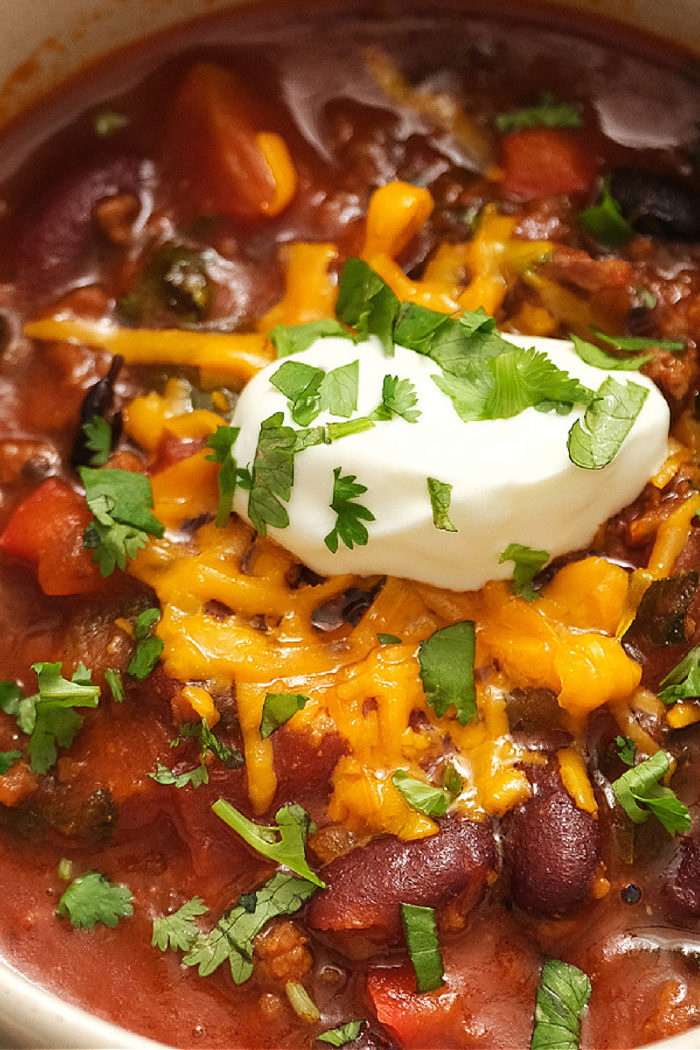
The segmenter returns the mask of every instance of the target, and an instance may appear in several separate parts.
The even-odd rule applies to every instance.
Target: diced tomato
[[[228,215],[234,218],[249,220],[278,214],[290,201],[296,191],[296,173],[284,141],[274,132],[258,130],[252,106],[241,83],[227,70],[212,63],[200,63],[192,68],[185,78],[171,105],[166,127],[164,153],[166,162],[173,172],[186,180],[183,190],[196,207],[207,213]]]
[[[596,161],[584,144],[577,132],[571,130],[534,127],[507,134],[502,141],[503,162],[505,173],[502,184],[503,191],[525,200],[529,200],[567,194],[585,194],[590,188],[596,173]]]
[[[398,1040],[401,1046],[415,1048],[444,1045],[444,1041],[454,1032],[459,1032],[463,1018],[455,992],[444,988],[434,992],[417,994],[415,976],[411,967],[407,965],[396,968],[378,969],[370,972],[368,979],[368,990],[379,1020]]]
[[[83,500],[69,485],[55,478],[49,478],[17,506],[0,539],[0,544],[7,555],[35,565],[39,583],[45,593],[52,596],[102,592],[105,585],[97,566],[92,560],[91,552],[83,547],[83,534],[92,517]]]

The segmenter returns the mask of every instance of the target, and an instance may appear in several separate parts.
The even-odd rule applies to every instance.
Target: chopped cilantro
[[[6,713],[10,715],[16,715],[18,711],[19,705],[22,695],[20,688],[15,682],[9,681],[0,681],[0,708]]]
[[[355,329],[361,337],[372,334],[378,336],[386,356],[393,356],[394,348],[393,328],[402,305],[395,294],[383,280],[367,263],[356,258],[349,258],[340,276],[336,312],[339,320]]]
[[[359,379],[359,358],[345,365],[339,366],[327,373],[321,381],[319,393],[321,409],[329,411],[333,415],[348,419],[357,408]]]
[[[448,792],[443,789],[416,779],[412,777],[403,770],[399,769],[392,775],[392,782],[411,807],[429,816],[443,816],[446,812],[448,803],[450,800]]]
[[[349,436],[367,431],[375,426],[375,421],[371,418],[367,416],[363,416],[340,423],[329,422],[326,427],[326,432],[330,442]]]
[[[82,429],[85,436],[85,446],[93,453],[89,461],[93,467],[100,467],[105,465],[109,458],[112,450],[112,428],[102,416],[95,416],[90,420],[82,425]]]
[[[164,640],[148,633],[160,619],[161,615],[159,608],[148,608],[137,617],[134,623],[134,631],[138,644],[135,652],[127,669],[127,673],[141,682],[149,676],[157,664],[164,647]]]
[[[354,1020],[332,1029],[327,1030],[316,1037],[317,1041],[325,1042],[336,1048],[341,1047],[357,1038],[364,1022],[363,1020]]]
[[[610,177],[606,176],[603,182],[601,190],[601,198],[598,204],[579,213],[578,220],[585,230],[601,243],[615,246],[630,240],[634,233],[633,228],[623,215],[619,204],[613,197],[610,191]]]
[[[210,435],[206,446],[213,451],[206,458],[210,461],[220,464],[218,476],[218,483],[219,499],[215,523],[218,528],[225,527],[231,514],[234,494],[239,478],[239,472],[237,462],[233,453],[234,446],[241,428],[228,426],[219,426],[214,433]]]
[[[148,535],[162,537],[165,528],[152,513],[153,497],[150,480],[143,474],[115,469],[80,467],[79,471],[86,493],[86,502],[94,517],[84,532],[83,545],[93,551],[93,560],[99,565],[102,576],[109,576],[117,565],[122,570],[126,568],[127,558],[133,558],[148,541]]]
[[[402,644],[402,639],[392,634],[378,633],[377,638],[381,646],[400,644]]]
[[[57,761],[57,747],[69,747],[83,723],[83,718],[74,711],[75,707],[95,707],[99,704],[100,688],[91,682],[91,675],[81,663],[69,681],[61,675],[62,663],[53,663],[37,663],[31,666],[37,676],[38,692],[21,700],[18,705],[17,720],[19,728],[30,737],[27,749],[33,771],[43,775]]]
[[[454,706],[459,723],[464,726],[470,721],[478,719],[473,671],[475,648],[475,625],[473,621],[465,620],[438,630],[420,644],[419,653],[420,675],[428,704],[433,708],[438,717],[444,717],[450,705]]]
[[[305,850],[308,834],[314,831],[315,827],[303,807],[297,804],[287,805],[278,810],[275,818],[276,827],[258,825],[251,821],[225,800],[220,798],[212,807],[214,813],[243,838],[245,842],[265,857],[287,867],[296,874],[317,886],[324,887],[325,883],[311,870],[305,856]]]
[[[539,550],[517,543],[510,543],[499,559],[499,564],[509,561],[514,562],[513,577],[511,587],[513,593],[530,602],[538,598],[538,593],[532,584],[535,576],[551,560],[548,551]]]
[[[272,415],[262,422],[251,475],[252,480],[248,505],[248,517],[258,533],[265,536],[268,526],[284,528],[289,524],[288,513],[283,504],[289,500],[294,479],[294,456],[297,446],[297,435],[291,427],[284,425],[282,411]]]
[[[299,361],[286,360],[270,378],[270,383],[280,391],[288,400],[288,405],[293,421],[300,426],[307,426],[320,414],[320,392],[321,383],[326,374],[324,370]]]
[[[585,363],[598,368],[609,370],[615,370],[636,371],[653,359],[653,355],[645,354],[632,357],[619,357],[608,353],[594,344],[580,338],[574,334],[570,334],[570,338],[578,355]]]
[[[416,423],[421,414],[420,410],[416,408],[418,400],[414,384],[408,379],[401,379],[397,376],[385,375],[382,386],[382,402],[375,411],[372,418],[379,421],[387,421],[397,415],[410,423]]]
[[[12,750],[8,751],[0,751],[0,776],[4,775],[9,772],[9,771],[17,760],[23,757],[23,752],[18,750]]]
[[[249,979],[253,971],[253,940],[269,920],[278,916],[292,914],[299,910],[318,887],[305,879],[278,872],[253,895],[245,894],[247,898],[254,896],[254,910],[240,903],[224,914],[212,930],[204,934],[197,934],[183,962],[188,966],[198,966],[199,976],[207,976],[214,972],[223,962],[228,961],[234,982],[239,985]]]
[[[634,767],[635,761],[636,745],[632,739],[618,735],[615,739],[615,743],[620,760],[629,767]]]
[[[198,740],[201,750],[201,763],[205,762],[207,752],[211,751],[228,769],[238,769],[244,764],[243,753],[236,748],[231,748],[220,741],[209,727],[205,718],[198,723],[186,723],[181,726],[177,738],[171,742],[171,747],[177,747],[182,739],[188,738]]]
[[[318,339],[332,336],[345,338],[354,341],[354,337],[335,319],[329,318],[291,326],[281,324],[274,327],[269,333],[269,337],[276,349],[278,358],[286,357],[306,350]]]
[[[204,761],[198,766],[177,774],[159,761],[157,761],[157,773],[151,773],[147,775],[160,785],[171,786],[181,789],[189,785],[194,789],[209,783],[208,769]]]
[[[93,127],[96,134],[99,138],[108,138],[130,124],[130,118],[126,115],[117,111],[105,110],[95,114],[93,118]]]
[[[670,788],[662,786],[658,783],[668,772],[670,767],[669,760],[663,751],[659,750],[654,755],[628,770],[612,783],[612,788],[617,800],[634,823],[641,823],[647,820],[650,812],[658,819],[668,833],[672,835],[677,831],[687,831],[691,825],[689,811]]]
[[[659,349],[678,354],[684,353],[687,349],[687,343],[683,340],[667,340],[642,337],[629,337],[611,336],[604,332],[596,326],[592,326],[591,330],[601,340],[617,348],[630,352],[644,351],[651,349]]]
[[[268,693],[265,698],[260,726],[260,734],[263,739],[268,737],[284,724],[298,711],[302,709],[309,700],[308,696],[302,694],[280,693]]]
[[[687,654],[665,677],[660,684],[659,698],[665,703],[669,705],[678,701],[700,698],[700,645],[695,645]]]
[[[172,950],[188,951],[199,932],[195,921],[197,917],[207,912],[207,908],[200,897],[194,896],[173,913],[154,920],[151,945],[163,951]]]
[[[454,533],[458,531],[451,520],[449,514],[451,499],[452,485],[431,477],[427,477],[427,487],[432,510],[433,523],[436,529]]]
[[[336,467],[333,473],[334,479],[332,499],[329,507],[337,514],[336,525],[324,539],[325,544],[332,553],[337,553],[340,539],[350,550],[356,545],[366,545],[369,537],[363,521],[373,522],[375,518],[371,511],[363,505],[356,502],[357,498],[367,491],[367,487],[357,482],[355,475],[341,476],[341,467]]]
[[[73,926],[77,928],[89,929],[99,923],[112,927],[116,926],[119,919],[133,915],[132,895],[126,886],[113,884],[101,874],[97,872],[89,872],[74,879],[63,893],[58,904],[57,912],[60,917],[69,917]]]
[[[427,907],[403,903],[400,905],[402,921],[409,953],[416,977],[417,990],[422,993],[435,990],[444,984],[444,972],[434,909]]]
[[[160,609],[156,607],[148,607],[139,614],[134,621],[134,635],[137,640],[142,640],[147,637],[152,627],[158,623],[161,617]]]
[[[624,386],[611,377],[607,377],[586,409],[583,421],[577,420],[569,432],[567,443],[570,459],[576,465],[585,469],[600,469],[608,465],[619,451],[641,410],[648,395],[647,389],[629,381]]]
[[[104,673],[106,682],[110,690],[114,702],[120,703],[124,702],[125,697],[124,688],[119,671],[114,669],[107,668]]]
[[[584,124],[579,108],[574,104],[560,101],[550,93],[543,93],[538,104],[533,106],[509,111],[497,114],[494,121],[497,130],[502,133],[538,126],[561,128],[579,128]]]
[[[585,973],[572,965],[553,959],[547,959],[543,965],[537,992],[534,1029],[531,1044],[531,1050],[579,1050],[582,1018],[591,994],[591,981]]]
[[[462,791],[464,786],[464,780],[453,765],[449,763],[444,767],[443,776],[443,787],[454,800]]]

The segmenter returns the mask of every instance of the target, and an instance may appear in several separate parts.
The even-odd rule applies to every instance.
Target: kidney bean
[[[591,814],[578,808],[562,785],[553,791],[533,798],[506,820],[505,856],[511,879],[511,896],[514,903],[528,912],[556,914],[568,911],[583,901],[589,890],[599,857],[599,825]]]
[[[405,842],[390,836],[375,839],[330,863],[320,872],[328,887],[313,897],[309,908],[308,917],[311,928],[331,934],[338,947],[351,957],[365,957],[401,939],[400,903],[408,903],[436,908],[458,897],[465,913],[475,906],[483,894],[488,876],[496,868],[496,851],[491,825],[449,818],[442,821],[438,834],[424,839]]]
[[[673,918],[680,920],[696,919],[700,917],[700,841],[697,836],[687,836],[681,841],[682,851],[680,862],[668,884],[668,910]]]
[[[97,223],[93,222],[93,208],[101,201],[119,194],[129,193],[142,198],[152,173],[152,163],[136,156],[118,155],[95,162],[63,178],[41,199],[18,232],[17,265],[17,282],[24,291],[45,301],[67,290],[79,274],[89,267],[91,255],[96,251],[103,236]]]

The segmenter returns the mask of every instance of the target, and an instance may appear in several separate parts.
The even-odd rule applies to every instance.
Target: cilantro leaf
[[[280,693],[268,693],[265,698],[260,726],[260,734],[263,739],[268,737],[284,724],[298,711],[302,709],[310,698],[302,694]]]
[[[647,820],[650,812],[658,819],[668,833],[672,835],[677,831],[684,831],[689,829],[691,825],[689,811],[672,790],[659,784],[660,779],[668,773],[670,767],[668,757],[661,749],[648,759],[629,769],[611,784],[617,800],[634,823],[641,823]]]
[[[156,666],[164,647],[164,640],[148,633],[161,617],[159,608],[148,608],[137,617],[134,623],[134,630],[135,636],[139,643],[127,669],[128,674],[140,681],[145,680]]]
[[[398,644],[402,644],[402,639],[392,634],[378,633],[377,638],[381,646]]]
[[[438,630],[419,646],[420,675],[428,704],[433,708],[438,717],[444,717],[450,705],[454,705],[459,723],[464,726],[470,721],[478,719],[473,671],[475,651],[475,625],[473,621],[465,620]]]
[[[423,906],[401,903],[400,907],[403,926],[410,958],[415,972],[418,992],[434,991],[444,985],[444,972],[434,909]]]
[[[616,246],[630,240],[634,234],[633,228],[623,215],[619,204],[612,195],[610,189],[610,176],[606,176],[603,182],[601,190],[601,198],[598,204],[579,213],[578,218],[584,229],[601,243]]]
[[[151,945],[163,951],[170,950],[188,951],[199,932],[196,925],[196,918],[206,912],[207,908],[200,897],[194,896],[173,913],[159,918],[154,919]]]
[[[642,337],[630,337],[610,336],[594,325],[590,328],[599,339],[613,346],[626,351],[633,352],[651,349],[659,349],[678,354],[683,353],[687,350],[687,343],[683,340],[667,340]]]
[[[11,750],[9,751],[0,751],[0,776],[5,775],[12,767],[17,760],[23,757],[23,752],[18,750]]]
[[[340,337],[355,341],[353,335],[349,332],[335,319],[329,318],[291,326],[279,324],[270,331],[269,337],[276,349],[278,358],[286,357],[306,350],[318,339],[326,337]]]
[[[234,494],[238,480],[238,467],[233,451],[240,429],[236,427],[226,426],[219,426],[214,433],[210,435],[206,446],[213,451],[206,458],[210,461],[220,464],[218,476],[218,483],[219,499],[215,523],[218,528],[225,527],[231,514]]]
[[[284,425],[282,412],[277,412],[262,422],[251,475],[252,483],[249,495],[248,516],[259,535],[266,536],[268,526],[284,528],[289,524],[288,512],[283,504],[289,501],[294,478],[294,458],[297,442],[297,435],[291,427]]]
[[[199,976],[207,976],[215,971],[224,961],[228,961],[234,982],[239,985],[249,979],[253,971],[253,940],[269,920],[278,916],[292,914],[299,910],[318,887],[305,879],[278,872],[254,894],[254,908],[247,907],[248,899],[244,905],[242,897],[236,906],[224,914],[213,929],[207,933],[197,935],[183,961],[186,966],[198,966]]]
[[[380,405],[373,414],[373,419],[381,421],[387,421],[397,415],[410,423],[416,423],[422,412],[414,407],[418,402],[417,396],[414,384],[408,379],[401,379],[397,376],[386,375],[383,380],[382,389],[382,400]]]
[[[618,755],[622,762],[628,766],[633,768],[635,761],[636,745],[632,739],[618,735],[615,739]]]
[[[429,816],[442,816],[446,813],[448,804],[450,800],[448,792],[431,784],[415,779],[403,770],[399,769],[392,775],[392,781],[406,801],[411,807]]]
[[[20,701],[22,697],[22,693],[16,682],[4,680],[6,681],[0,681],[0,708],[6,713],[10,715],[17,715]]]
[[[574,104],[560,101],[550,93],[543,93],[538,104],[530,107],[526,107],[497,114],[494,121],[497,130],[502,133],[538,126],[562,128],[579,128],[584,124],[579,108]]]
[[[361,337],[371,334],[378,336],[386,356],[393,356],[394,350],[393,328],[401,307],[399,300],[382,278],[365,262],[356,258],[349,258],[340,276],[336,309],[336,314],[340,321],[354,328]]]
[[[432,511],[433,523],[436,529],[454,533],[458,531],[449,517],[452,490],[453,485],[428,476],[427,485]]]
[[[461,793],[464,787],[464,780],[452,764],[448,764],[444,767],[443,776],[443,786],[446,792],[454,799]]]
[[[584,340],[572,333],[570,337],[577,355],[587,364],[601,369],[612,370],[636,371],[653,359],[653,355],[647,354],[631,357],[620,357],[610,354],[594,344]]]
[[[357,1038],[364,1022],[363,1020],[354,1020],[332,1029],[327,1030],[316,1037],[317,1041],[325,1042],[334,1047],[341,1047]]]
[[[317,886],[324,887],[325,883],[313,872],[306,861],[305,852],[306,842],[309,832],[316,829],[306,812],[299,804],[286,805],[277,811],[276,818],[276,827],[258,825],[251,821],[225,800],[221,798],[212,807],[215,814],[244,839],[244,841],[262,855],[288,868],[296,874]]]
[[[286,360],[270,378],[270,383],[280,391],[288,400],[288,405],[293,421],[300,426],[307,426],[317,417],[321,410],[319,390],[326,375],[324,370],[299,361]]]
[[[320,383],[320,401],[321,409],[328,410],[331,414],[343,418],[349,418],[357,409],[359,381],[359,359],[345,365],[339,366],[326,374]]]
[[[120,703],[124,702],[125,696],[124,689],[120,674],[118,670],[107,668],[104,673],[106,682],[110,690],[114,702]]]
[[[198,723],[186,723],[181,726],[177,738],[171,742],[171,747],[178,746],[181,739],[190,738],[198,741],[201,749],[201,763],[205,762],[208,750],[212,752],[228,769],[236,769],[241,767],[244,763],[243,753],[238,749],[229,747],[222,742],[209,727],[205,718]]]
[[[150,629],[160,621],[161,617],[161,613],[159,607],[148,607],[139,614],[134,621],[134,635],[137,640],[143,640],[148,636]]]
[[[119,919],[133,915],[132,896],[127,886],[113,884],[103,875],[97,872],[89,872],[72,880],[61,897],[56,911],[60,917],[69,917],[73,926],[77,928],[90,929],[99,922],[111,927],[116,926]]]
[[[99,564],[101,574],[106,577],[111,574],[116,566],[125,570],[127,558],[133,558],[146,543],[148,536],[162,537],[165,526],[152,514],[153,498],[150,480],[143,474],[115,469],[80,467],[79,473],[86,492],[86,502],[95,517],[85,530],[83,545],[93,551],[93,561]]]
[[[91,465],[95,467],[104,466],[109,459],[112,449],[112,429],[105,419],[101,416],[96,415],[89,421],[82,425],[82,429],[85,436],[85,447],[93,453],[90,459]]]
[[[531,1044],[531,1050],[578,1050],[580,1040],[582,1017],[591,995],[591,981],[585,973],[572,965],[553,959],[547,959],[543,965],[537,992],[534,1029]]]
[[[71,709],[75,707],[95,707],[99,704],[100,688],[90,682],[90,673],[80,664],[70,681],[61,676],[62,663],[37,663],[31,666],[37,676],[38,692],[21,700],[18,706],[17,719],[19,728],[30,737],[27,749],[33,771],[43,775],[57,760],[57,748],[70,746],[83,723],[83,718]]]
[[[365,486],[357,482],[355,475],[341,476],[341,467],[336,467],[333,472],[334,480],[332,500],[330,506],[337,516],[336,525],[324,539],[325,544],[332,553],[337,553],[340,539],[350,550],[356,545],[366,545],[369,537],[367,529],[361,522],[365,521],[372,522],[376,518],[369,509],[354,501],[368,490]]]
[[[181,789],[189,785],[194,789],[209,783],[209,776],[207,767],[204,762],[192,769],[176,774],[158,760],[156,773],[148,773],[148,776],[160,785],[171,786]]]
[[[608,465],[619,451],[641,410],[648,395],[647,389],[629,381],[624,386],[609,376],[603,383],[586,409],[583,421],[577,419],[569,432],[567,443],[570,459],[576,465],[585,469],[600,469]]]
[[[700,698],[700,645],[695,645],[687,654],[665,677],[660,684],[659,698],[666,704],[672,704],[678,701]]]
[[[513,577],[511,587],[513,593],[530,602],[538,598],[538,593],[532,584],[534,578],[550,559],[549,552],[542,550],[536,550],[528,546],[512,542],[501,555],[499,559],[499,564],[509,561],[514,561]]]

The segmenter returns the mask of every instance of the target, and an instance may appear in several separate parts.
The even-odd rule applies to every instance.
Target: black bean
[[[620,206],[622,213],[637,233],[673,240],[691,241],[700,240],[700,193],[691,185],[680,177],[636,168],[624,168],[613,171],[610,183],[611,194]]]

